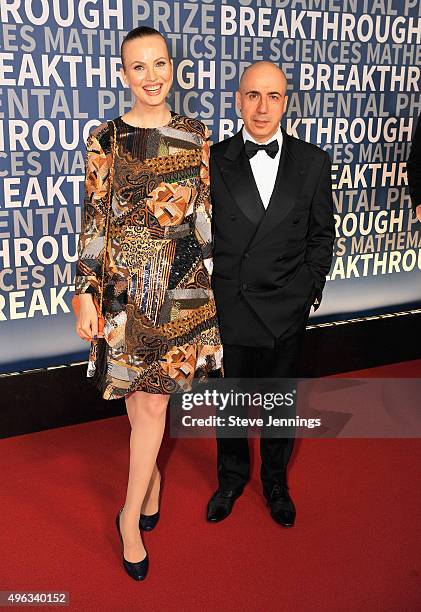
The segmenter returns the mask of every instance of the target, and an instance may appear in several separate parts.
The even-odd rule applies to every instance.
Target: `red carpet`
[[[159,459],[166,476],[161,521],[156,530],[144,537],[151,559],[150,572],[145,583],[134,583],[122,570],[114,516],[122,502],[126,483],[129,425],[126,416],[1,440],[0,470],[3,476],[0,590],[64,590],[70,592],[71,611],[197,611],[248,612],[413,611],[421,609],[421,540],[420,519],[421,497],[421,440],[297,440],[290,472],[290,488],[297,506],[297,526],[287,531],[271,521],[260,493],[258,448],[254,445],[254,475],[230,517],[219,525],[209,525],[204,518],[206,501],[215,488],[215,445],[213,440],[166,440]],[[420,360],[351,374],[355,376],[421,377]]]

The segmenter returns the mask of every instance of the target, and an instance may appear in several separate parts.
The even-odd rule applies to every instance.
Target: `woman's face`
[[[172,84],[173,74],[173,68],[165,42],[161,36],[151,35],[129,41],[123,47],[124,66],[121,70],[123,81],[128,85],[139,102],[146,106],[159,106],[164,102]]]

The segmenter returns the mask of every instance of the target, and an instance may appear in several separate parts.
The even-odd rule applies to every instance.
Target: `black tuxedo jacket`
[[[421,115],[420,115],[412,142],[410,154],[407,163],[408,185],[412,203],[414,210],[415,210],[417,206],[421,204]]]
[[[331,179],[331,164],[329,156],[318,147],[292,137],[283,130],[283,141],[275,187],[268,208],[264,209],[253,175],[249,161],[245,154],[242,132],[211,147],[210,170],[213,213],[213,270],[212,281],[223,343],[262,347],[274,347],[276,339],[292,332],[309,313],[311,305],[321,299],[326,276],[330,269],[335,231],[334,227]]]

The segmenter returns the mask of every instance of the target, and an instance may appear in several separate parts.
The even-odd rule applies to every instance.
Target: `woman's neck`
[[[167,124],[171,118],[171,113],[166,104],[158,107],[142,108],[135,105],[123,118],[126,121],[133,126],[149,128],[159,127]]]

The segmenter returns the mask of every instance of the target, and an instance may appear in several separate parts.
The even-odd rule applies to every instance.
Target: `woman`
[[[103,299],[106,370],[102,394],[105,399],[125,398],[128,416],[131,424],[129,477],[125,502],[116,519],[123,551],[123,565],[130,576],[140,581],[148,573],[148,557],[138,528],[153,529],[159,517],[160,476],[156,462],[164,431],[166,410],[170,394],[190,389],[193,379],[220,375],[222,354],[213,295],[210,285],[211,258],[209,180],[208,167],[209,149],[207,128],[200,122],[169,111],[165,101],[172,84],[173,68],[165,39],[155,29],[140,27],[129,32],[122,44],[122,78],[132,91],[135,101],[130,111],[114,120],[116,139],[112,122],[104,123],[93,130],[87,139],[87,157],[83,225],[79,243],[75,290],[81,298],[76,328],[80,338],[92,341],[87,376],[98,379],[98,317],[93,298],[99,299],[105,251]],[[111,190],[107,241],[107,196],[109,186]]]

